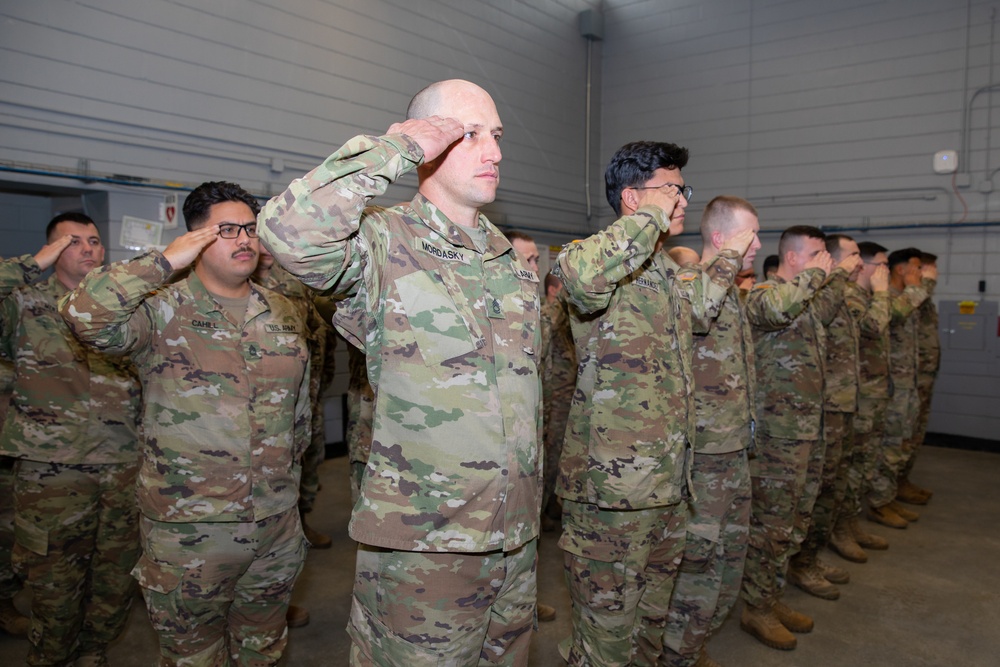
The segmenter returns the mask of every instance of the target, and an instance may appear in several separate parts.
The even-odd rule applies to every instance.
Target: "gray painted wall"
[[[493,93],[505,127],[502,193],[489,212],[501,223],[541,231],[560,242],[575,234],[585,213],[583,147],[587,41],[579,35],[577,14],[595,5],[597,0],[470,2],[463,0],[231,0],[227,1],[37,0],[0,3],[0,129],[0,160],[71,171],[85,158],[91,172],[190,184],[223,177],[262,194],[278,193],[356,133],[380,133],[402,118],[411,95],[432,81],[454,77],[474,79]],[[415,177],[386,195],[392,202],[412,196]]]
[[[763,228],[777,231],[793,224],[844,227],[859,240],[874,240],[892,249],[913,245],[938,255],[942,275],[934,300],[1000,300],[1000,227],[964,228],[959,224],[1000,221],[1000,84],[994,94],[976,91],[1000,80],[996,2],[975,0],[605,0],[601,157],[604,162],[623,143],[644,137],[687,145],[692,155],[684,177],[697,191],[687,219],[687,229],[696,231],[703,205],[716,194],[745,196],[758,207]],[[994,375],[939,387],[935,399],[931,430],[995,439],[1000,426],[1000,380]],[[938,175],[932,169],[933,155],[944,148],[959,151],[960,174]],[[777,248],[777,234],[765,234],[758,264]],[[677,241],[700,250],[700,236],[689,232]],[[945,225],[888,231],[880,225]],[[602,222],[610,221],[610,209],[604,207]],[[978,291],[980,280],[987,282],[985,294]]]

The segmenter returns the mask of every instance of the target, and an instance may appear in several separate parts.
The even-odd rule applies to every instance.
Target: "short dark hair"
[[[544,282],[546,292],[552,287],[557,287],[557,288],[562,286],[562,281],[550,271],[545,277]]]
[[[893,251],[893,252],[888,255],[888,266],[891,271],[895,266],[908,263],[912,258],[921,258],[921,253],[918,249],[911,247]]]
[[[858,244],[860,255],[863,261],[868,261],[873,259],[879,253],[887,253],[887,248],[877,243],[869,241],[859,242]]]
[[[938,258],[936,254],[921,251],[921,262],[927,264],[935,264]]]
[[[221,181],[203,183],[194,189],[186,198],[183,207],[183,213],[188,231],[200,228],[209,216],[211,207],[216,204],[228,202],[240,202],[246,204],[251,210],[254,216],[258,215],[260,206],[256,198],[247,191],[237,184]]]
[[[779,259],[778,255],[768,255],[764,260],[762,268],[762,273],[766,276],[769,270],[776,270],[779,266]]]
[[[507,238],[512,244],[516,240],[521,240],[527,242],[534,242],[534,239],[528,234],[524,232],[516,230],[512,230],[505,233]]]
[[[780,262],[788,250],[788,245],[792,239],[807,238],[815,238],[825,241],[825,234],[819,229],[815,227],[806,225],[795,225],[784,230],[779,241],[779,248],[778,253]]]
[[[839,252],[841,240],[854,241],[854,239],[848,235],[844,234],[830,234],[825,237],[825,246],[828,253],[833,254]]]
[[[637,186],[650,180],[658,168],[681,170],[687,165],[689,155],[687,149],[671,143],[647,141],[638,141],[624,145],[614,154],[605,171],[606,198],[617,215],[621,215],[621,194],[624,189]]]
[[[87,225],[93,225],[96,229],[96,224],[90,217],[85,214],[77,212],[67,212],[55,216],[51,219],[46,228],[46,238],[47,242],[52,241],[53,234],[58,224],[62,222],[70,222]]]

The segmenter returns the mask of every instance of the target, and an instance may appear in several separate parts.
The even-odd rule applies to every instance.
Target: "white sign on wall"
[[[164,226],[161,222],[146,220],[129,216],[123,216],[120,238],[120,245],[125,248],[140,251],[152,247],[159,247]]]

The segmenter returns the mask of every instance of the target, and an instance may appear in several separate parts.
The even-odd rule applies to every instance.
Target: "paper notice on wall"
[[[120,245],[124,248],[140,251],[160,246],[164,223],[127,216],[123,216],[120,238]]]

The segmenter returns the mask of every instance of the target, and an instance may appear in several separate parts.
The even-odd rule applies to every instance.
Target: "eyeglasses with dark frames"
[[[693,194],[693,188],[688,185],[682,185],[674,183],[666,183],[656,186],[637,186],[632,188],[636,190],[645,190],[658,189],[670,186],[677,188],[678,192],[689,202],[691,201]]]
[[[245,232],[248,238],[258,238],[256,223],[250,223],[241,225],[232,223],[219,224],[218,233],[221,238],[228,239],[234,239],[238,238],[241,230]]]

